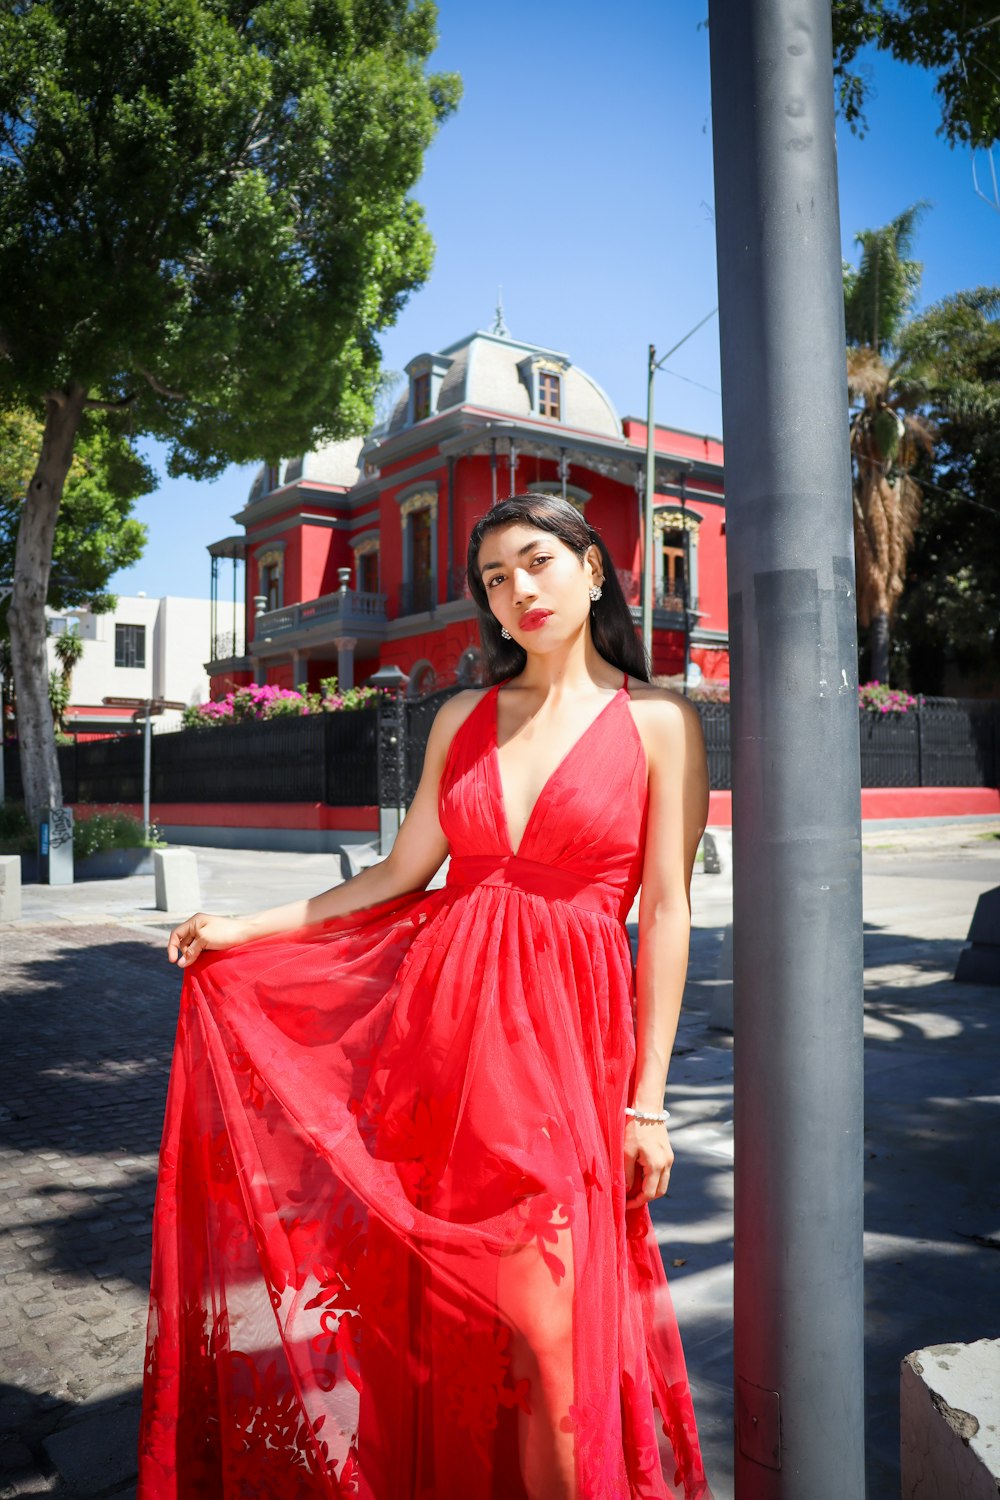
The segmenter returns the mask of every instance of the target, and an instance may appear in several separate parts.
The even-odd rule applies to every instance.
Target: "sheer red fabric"
[[[496,754],[496,687],[485,694],[453,739],[440,788],[440,820],[452,852],[446,884],[198,960],[185,974],[161,1151],[140,1445],[140,1500],[359,1496],[364,1500],[613,1500],[708,1496],[681,1346],[648,1208],[626,1208],[622,1140],[634,1060],[633,967],[624,921],[639,885],[647,819],[646,762],[623,685],[567,754],[536,802],[516,855],[511,849]]]

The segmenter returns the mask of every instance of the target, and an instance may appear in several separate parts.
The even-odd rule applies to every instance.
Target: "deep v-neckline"
[[[546,779],[531,808],[516,851],[513,846],[499,758],[497,701],[502,682],[494,685],[493,692],[493,711],[491,715],[492,733],[491,758],[497,785],[498,801],[505,840],[511,855],[518,859],[530,832],[536,815],[550,788],[569,760],[612,706],[628,691],[628,674],[625,673],[622,685],[594,717],[561,758]]]

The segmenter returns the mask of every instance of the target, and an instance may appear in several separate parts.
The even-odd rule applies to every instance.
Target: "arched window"
[[[257,558],[258,576],[258,593],[266,597],[266,611],[282,608],[283,600],[283,551],[276,548],[271,548],[259,554]]]
[[[435,607],[437,588],[437,513],[438,501],[436,492],[424,490],[406,496],[400,503],[400,517],[403,536],[403,576],[400,599],[400,613],[404,615],[428,611]]]
[[[697,608],[698,580],[697,557],[698,539],[701,517],[682,507],[661,505],[654,512],[655,603],[657,607],[680,612]]]
[[[380,593],[380,557],[379,540],[377,536],[369,536],[353,545],[355,560],[355,589],[361,593]]]

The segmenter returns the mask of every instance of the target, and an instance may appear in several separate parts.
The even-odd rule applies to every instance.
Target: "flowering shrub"
[[[882,713],[905,713],[916,704],[916,698],[903,690],[894,689],[877,681],[872,681],[859,685],[858,694],[859,707]]]
[[[250,685],[231,691],[222,698],[186,708],[183,714],[184,727],[204,727],[218,724],[272,719],[289,714],[299,716],[313,713],[360,709],[373,705],[386,690],[367,687],[355,687],[339,691],[336,676],[321,680],[319,692],[310,691],[304,682],[297,690],[281,688],[272,684]]]

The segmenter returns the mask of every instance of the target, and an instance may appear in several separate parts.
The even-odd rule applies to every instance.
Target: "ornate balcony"
[[[287,608],[268,611],[256,617],[253,623],[252,645],[258,645],[267,638],[274,640],[277,636],[317,633],[327,637],[333,633],[353,634],[376,631],[386,620],[386,598],[385,594],[348,590],[334,592]]]

